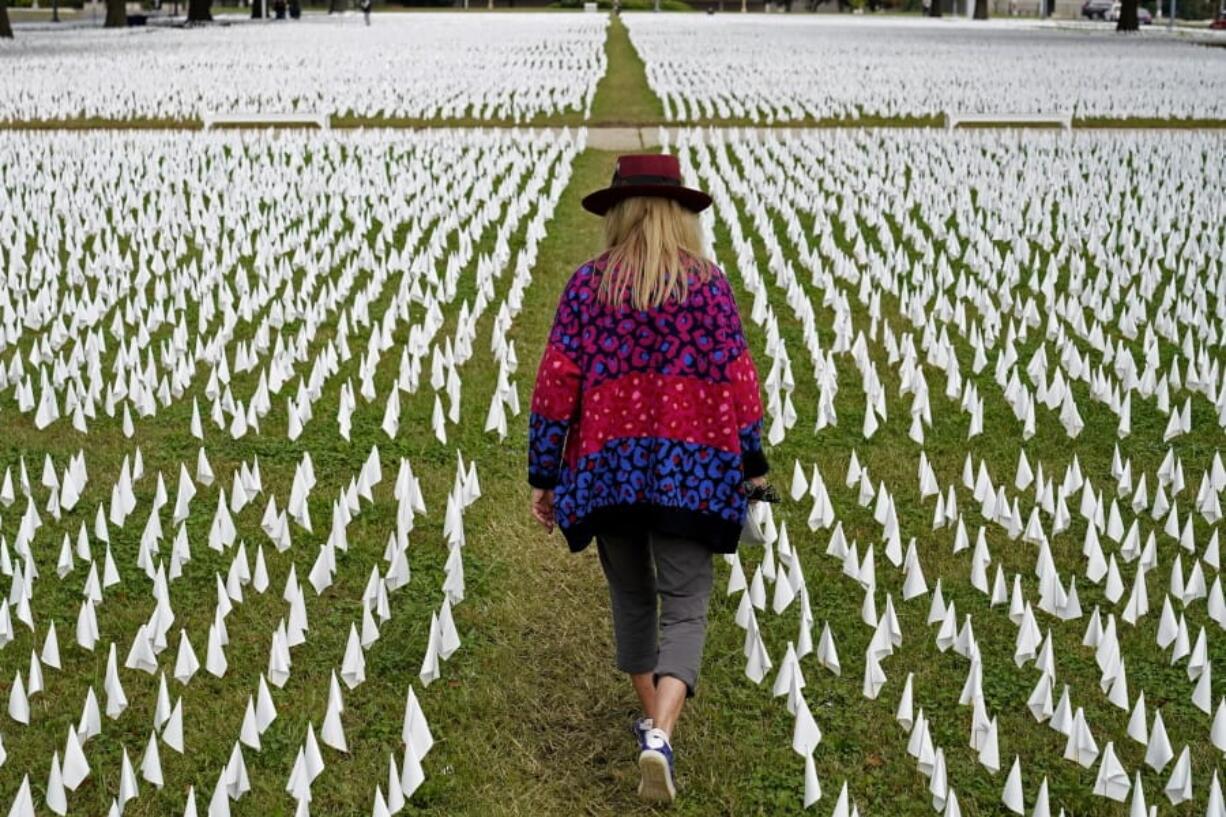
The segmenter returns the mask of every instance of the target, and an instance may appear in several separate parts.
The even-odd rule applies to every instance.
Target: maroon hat
[[[615,204],[627,198],[639,196],[661,197],[675,200],[687,209],[696,213],[706,209],[712,201],[708,194],[682,185],[680,165],[678,158],[667,154],[647,154],[643,155],[623,155],[618,158],[610,186],[587,195],[582,201],[582,206],[590,212],[602,216]]]

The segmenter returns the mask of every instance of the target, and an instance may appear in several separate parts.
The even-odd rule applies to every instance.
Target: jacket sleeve
[[[548,342],[540,363],[532,396],[529,429],[528,482],[534,487],[548,490],[556,487],[567,434],[578,410],[582,370],[577,363],[579,323],[578,308],[572,289],[569,285],[560,301]]]
[[[730,285],[725,281],[730,309],[727,316],[727,337],[729,353],[728,375],[733,387],[733,394],[742,459],[743,474],[746,479],[764,476],[770,469],[762,447],[762,434],[764,415],[758,375],[748,345]]]

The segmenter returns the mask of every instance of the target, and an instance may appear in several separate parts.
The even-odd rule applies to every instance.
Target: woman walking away
[[[529,468],[533,516],[550,531],[556,522],[574,553],[583,550],[594,537],[609,586],[618,668],[628,674],[644,710],[634,727],[639,743],[640,796],[670,803],[675,796],[673,732],[686,698],[694,694],[704,646],[713,554],[735,551],[753,488],[761,490],[768,467],[761,446],[762,409],[757,378],[728,279],[703,255],[698,213],[712,202],[708,194],[682,186],[679,160],[669,155],[620,156],[610,186],[586,196],[582,206],[605,219],[606,251],[576,269],[563,292],[538,373],[531,406]]]

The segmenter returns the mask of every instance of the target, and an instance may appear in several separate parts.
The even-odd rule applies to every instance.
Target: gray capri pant
[[[609,584],[618,669],[628,673],[653,672],[657,681],[660,676],[671,676],[685,682],[689,697],[694,694],[704,647],[709,599],[713,583],[712,553],[709,547],[693,540],[655,532],[644,532],[636,535],[604,534],[597,536],[599,558]]]

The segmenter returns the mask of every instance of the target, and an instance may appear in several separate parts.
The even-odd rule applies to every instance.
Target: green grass
[[[1074,119],[1074,128],[1094,129],[1133,128],[1182,129],[1219,129],[1226,128],[1226,120],[1208,119],[1140,117],[1130,117],[1122,119],[1103,117],[1083,117]]]
[[[17,8],[9,7],[8,12],[11,22],[50,22],[52,18],[52,9],[46,6],[37,9],[29,8]],[[71,21],[86,14],[83,10],[68,8],[60,8],[59,14],[62,21]]]
[[[606,44],[606,51],[609,67],[598,88],[590,122],[591,126],[622,126],[648,124],[663,121],[663,106],[647,85],[644,64],[631,44],[627,30],[621,18],[611,17]]]
[[[351,446],[335,434],[336,390],[329,387],[302,439],[287,443],[281,420],[236,443],[210,427],[207,453],[223,485],[243,460],[259,455],[267,491],[283,506],[295,462],[309,449],[320,477],[310,505],[317,534],[327,526],[330,503],[376,443],[383,455],[385,481],[351,526],[335,584],[319,601],[307,586],[312,628],[307,644],[294,650],[294,673],[262,753],[245,751],[254,791],[234,807],[236,814],[289,815],[291,802],[282,789],[309,719],[319,722],[327,699],[327,669],[339,661],[359,594],[392,526],[391,463],[406,455],[423,481],[429,512],[410,536],[413,582],[391,598],[395,614],[368,655],[368,682],[345,695],[348,757],[324,749],[328,767],[314,789],[313,814],[368,815],[374,784],[385,780],[388,747],[396,745],[406,688],[415,685],[439,743],[426,762],[427,780],[405,812],[482,815],[653,814],[635,798],[636,769],[628,726],[637,706],[629,686],[613,667],[607,592],[593,551],[571,556],[558,535],[546,536],[528,518],[525,412],[502,444],[480,430],[496,371],[488,353],[488,314],[464,369],[464,420],[442,447],[430,436],[428,391],[406,402],[396,442],[377,429],[383,402],[358,409]],[[934,740],[945,748],[964,814],[994,814],[1012,754],[1023,755],[1028,804],[1043,773],[1050,776],[1053,804],[1080,814],[1116,814],[1120,809],[1088,794],[1094,774],[1059,759],[1064,740],[1022,709],[1037,675],[1012,669],[1013,626],[967,583],[966,555],[950,555],[951,529],[930,533],[931,501],[920,503],[914,478],[919,448],[905,436],[904,405],[891,401],[891,418],[869,443],[859,437],[864,398],[849,360],[840,360],[839,427],[811,437],[817,395],[795,322],[781,311],[781,329],[797,374],[797,428],[771,455],[777,484],[787,489],[794,459],[820,465],[849,539],[877,543],[878,610],[892,592],[905,642],[883,665],[890,681],[875,703],[860,696],[863,653],[872,632],[859,623],[860,590],[823,554],[829,533],[807,531],[808,505],[780,507],[811,588],[817,636],[825,619],[834,627],[844,674],[837,679],[805,659],[806,695],[825,736],[816,758],[825,794],[815,813],[828,814],[844,778],[865,814],[931,814],[925,780],[902,750],[906,740],[891,716],[907,671],[916,672],[916,703],[933,716]],[[790,748],[792,723],[781,701],[744,678],[743,633],[734,623],[735,601],[722,593],[728,570],[719,565],[701,692],[687,709],[677,736],[683,794],[673,814],[773,815],[799,812],[803,764]],[[291,558],[304,582],[318,542],[295,528],[295,549],[284,555],[265,547],[273,582],[264,597],[249,592],[230,620],[232,675],[218,681],[201,672],[186,691],[188,757],[161,749],[166,776],[175,786],[193,779],[202,808],[230,749],[246,697],[267,660],[269,626],[285,613],[279,597]],[[970,711],[955,704],[967,667],[964,659],[934,651],[925,601],[901,602],[901,579],[885,562],[877,526],[841,481],[851,450],[895,493],[904,532],[917,536],[930,589],[942,575],[944,597],[971,615],[987,664],[984,685],[991,713],[1001,717],[1001,773],[989,777],[966,748]],[[84,655],[71,645],[81,568],[62,584],[45,577],[36,594],[36,617],[56,619],[66,670],[46,672],[48,690],[34,700],[35,726],[2,725],[9,760],[0,772],[0,808],[29,769],[38,801],[51,751],[61,747],[90,683],[100,694],[106,654]],[[602,223],[578,207],[582,195],[606,183],[615,154],[590,149],[580,155],[539,252],[532,286],[511,332],[521,358],[517,379],[524,405],[558,295],[573,267],[599,251]],[[159,469],[173,494],[178,461],[192,462],[198,445],[185,434],[191,403],[180,401],[138,427],[148,475],[139,485],[140,511],[112,538],[126,581],[100,608],[101,646],[118,637],[120,662],[150,608],[149,583],[131,564]],[[429,613],[437,604],[445,552],[439,528],[457,447],[478,462],[484,495],[466,516],[468,598],[455,610],[464,645],[425,692],[416,681]],[[70,532],[105,498],[121,457],[133,449],[112,420],[98,420],[88,437],[35,431],[5,398],[0,462],[11,463],[23,452],[35,481],[45,452],[61,465],[84,445],[92,483],[77,512],[40,533],[40,569],[50,575],[61,531]],[[1152,643],[1152,629],[1121,630],[1132,693],[1144,686],[1151,706],[1162,705],[1177,753],[1186,740],[1195,748],[1197,801],[1202,803],[1212,757],[1181,666],[1169,669]],[[148,732],[157,680],[121,670],[131,708],[85,749],[96,772],[71,799],[74,813],[103,814],[115,789],[121,742],[138,765]],[[606,48],[611,65],[593,104],[593,125],[660,124],[661,111],[620,21],[613,20]],[[1079,646],[1086,619],[1054,625],[1059,679],[1073,683],[1075,705],[1085,705],[1101,749],[1110,738],[1128,769],[1139,767],[1141,748],[1117,734],[1125,716],[1103,704],[1091,655]],[[1062,470],[1074,451],[1095,484],[1105,488],[1115,423],[1100,422],[1083,384],[1075,386],[1087,427],[1074,447],[1053,423],[1041,424],[1026,454]],[[968,445],[999,481],[1011,482],[1020,430],[990,379],[991,366],[978,379],[987,401],[986,433]],[[924,448],[944,485],[960,473],[967,419],[944,404],[943,379],[929,372],[935,419]],[[214,588],[207,582],[174,584],[173,601],[202,662]],[[1164,453],[1161,416],[1134,404],[1134,433],[1121,449],[1152,476]],[[1195,434],[1177,441],[1192,487],[1221,438],[1199,400]],[[206,547],[212,493],[197,498],[188,528],[200,576],[229,565]],[[1032,548],[1014,546],[990,528],[992,555],[1035,596]],[[154,795],[145,783],[125,813],[134,817],[181,813],[182,787]],[[796,629],[796,606],[781,616],[758,614],[776,667]],[[0,654],[0,684],[6,685],[36,645],[19,623],[18,638]],[[1085,524],[1077,517],[1053,549],[1065,575],[1076,559]],[[253,557],[265,496],[237,517]],[[770,256],[744,201],[738,215],[764,271]],[[19,127],[190,127],[192,123],[25,123]],[[339,119],[337,127],[491,124]],[[786,261],[800,264],[778,213],[769,214]],[[1150,578],[1151,629],[1170,563]],[[717,251],[730,270],[733,257],[728,226],[716,227]],[[892,395],[899,385],[878,344],[869,344]],[[1166,775],[1144,774],[1147,801],[1158,804]],[[958,490],[972,538],[979,520],[965,489]],[[765,364],[763,332],[746,321],[756,359]],[[12,539],[23,504],[4,511],[2,532]],[[1213,663],[1226,667],[1221,634],[1210,626]],[[1087,616],[1102,591],[1077,583]],[[859,121],[812,125],[939,125],[935,122]],[[857,329],[867,329],[866,313],[851,291]],[[898,331],[897,304],[886,299],[882,311]],[[1206,620],[1202,604],[1187,613],[1193,630]],[[750,577],[760,557],[749,548],[742,555]],[[847,253],[853,246],[842,226],[833,239]],[[783,311],[785,293],[771,282],[771,301]],[[873,227],[859,224],[871,247],[879,240]],[[1144,120],[1142,127],[1179,127],[1178,122]],[[388,386],[386,362],[377,381],[381,397]],[[1086,127],[1113,127],[1120,123],[1085,120]],[[566,117],[534,124],[579,124]],[[356,359],[337,378],[356,375]],[[490,227],[478,247],[489,250]]]

